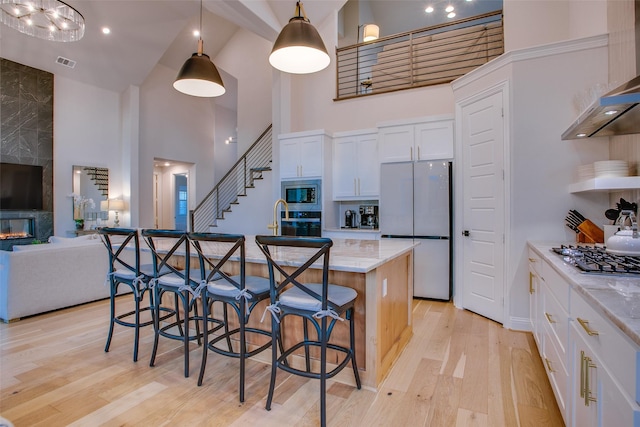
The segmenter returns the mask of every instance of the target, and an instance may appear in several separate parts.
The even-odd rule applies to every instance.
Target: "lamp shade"
[[[194,53],[184,64],[178,74],[173,86],[177,90],[188,95],[199,97],[214,97],[223,95],[226,91],[223,84],[221,77],[216,67],[211,61],[209,56],[203,53]]]
[[[327,52],[326,48],[317,30],[304,18],[300,16],[292,17],[289,22],[283,29],[276,40],[269,58],[269,62],[274,68],[288,73],[297,74],[305,74],[317,72],[327,67],[330,62],[330,57]]]
[[[125,208],[125,204],[124,200],[117,199],[113,199],[108,201],[109,210],[112,211],[123,211]]]
[[[377,25],[373,24],[368,24],[364,26],[363,33],[363,41],[366,42],[376,40],[379,38],[379,28]]]

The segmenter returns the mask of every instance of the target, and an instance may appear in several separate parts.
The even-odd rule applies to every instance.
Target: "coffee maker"
[[[373,229],[378,229],[378,205],[360,205],[359,210],[361,220],[360,223],[360,228]]]
[[[345,228],[357,228],[356,212],[352,210],[346,210],[345,213]]]

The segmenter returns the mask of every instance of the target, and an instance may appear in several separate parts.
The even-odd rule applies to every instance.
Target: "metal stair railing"
[[[231,212],[231,206],[238,203],[238,198],[246,195],[246,188],[253,188],[254,180],[262,178],[262,172],[271,170],[272,152],[272,124],[268,127],[246,152],[234,165],[220,181],[190,213],[191,231],[196,232],[209,232],[209,227],[215,226],[217,219],[224,219],[224,212]]]

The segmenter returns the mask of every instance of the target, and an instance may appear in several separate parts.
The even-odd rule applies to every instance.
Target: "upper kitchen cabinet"
[[[333,199],[337,201],[342,200],[364,200],[377,199],[379,195],[379,170],[377,140],[377,129],[368,129],[359,131],[338,133],[334,134],[333,147]]]
[[[439,116],[402,123],[379,125],[379,159],[380,163],[449,159],[453,158],[454,145],[453,118],[449,116]]]
[[[285,134],[279,136],[280,146],[280,179],[318,178],[322,178],[323,172],[323,162],[325,151],[325,145],[331,143],[331,137],[322,130],[318,131],[314,131]]]

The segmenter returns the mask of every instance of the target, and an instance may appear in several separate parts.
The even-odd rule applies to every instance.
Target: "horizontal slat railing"
[[[263,171],[270,170],[272,158],[272,124],[263,133],[220,181],[197,206],[191,213],[191,231],[198,232],[208,232],[211,226],[215,225],[217,220],[224,218],[224,213],[230,211],[232,204],[237,203],[239,197],[246,195],[246,189],[252,187],[254,179],[260,178]]]
[[[387,37],[372,41],[336,49],[337,63],[337,100],[450,82],[502,54],[504,49],[502,10]]]

